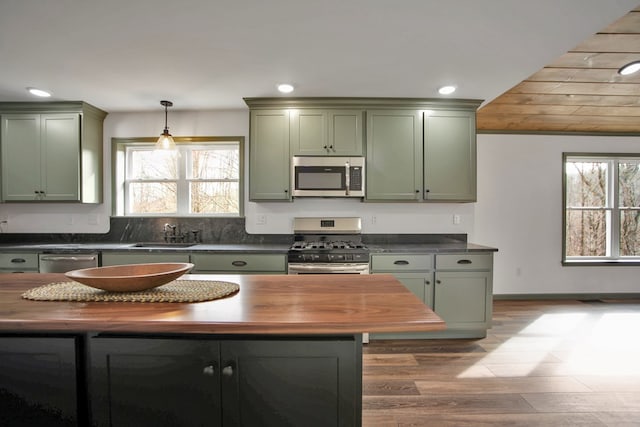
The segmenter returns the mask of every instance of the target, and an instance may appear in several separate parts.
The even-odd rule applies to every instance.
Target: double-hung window
[[[156,150],[153,141],[145,138],[131,140],[114,139],[114,197],[116,215],[129,216],[240,216],[242,212],[242,138],[197,137],[199,138],[175,138],[177,145],[176,150]]]
[[[579,263],[611,263],[640,262],[640,155],[610,154],[577,154],[565,153],[563,165],[564,184],[563,189],[564,221],[564,249],[563,260],[564,264]]]

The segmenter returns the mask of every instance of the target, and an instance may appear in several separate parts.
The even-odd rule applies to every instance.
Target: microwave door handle
[[[345,164],[345,195],[348,196],[350,191],[350,166],[349,161],[346,161]]]

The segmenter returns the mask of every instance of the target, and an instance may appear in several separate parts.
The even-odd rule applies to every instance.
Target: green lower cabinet
[[[190,256],[188,252],[173,252],[143,253],[130,251],[132,252],[102,252],[102,257],[101,266],[123,265],[147,263],[156,263],[171,262],[186,263],[190,262]]]
[[[322,338],[296,337],[257,339],[181,336],[168,338],[100,336],[90,339],[90,359],[93,424],[97,426],[275,426],[361,426],[362,396],[362,360],[361,341],[355,337],[334,337]]]
[[[490,284],[490,273],[486,272],[435,272],[434,310],[447,324],[449,329],[487,328],[490,323],[486,307],[490,302],[489,288]]]
[[[198,274],[286,274],[287,270],[286,261],[286,255],[282,254],[251,254],[237,253],[233,254],[229,253],[216,254],[208,253],[193,253],[191,256],[191,262],[195,265],[191,273]]]
[[[486,332],[491,325],[493,295],[492,280],[492,271],[493,257],[492,253],[457,253],[453,254],[380,254],[371,255],[372,273],[391,273],[413,293],[445,321],[447,329],[443,331],[424,333],[398,333],[370,334],[370,339],[435,338],[481,338],[486,336]]]
[[[343,339],[317,339],[235,340],[222,343],[222,386],[223,426],[318,426],[361,426],[362,385],[361,370],[362,358],[360,341],[350,337]]]
[[[81,420],[86,416],[84,408],[78,405],[79,400],[77,387],[78,381],[76,359],[76,338],[72,337],[63,338],[42,336],[19,336],[1,335],[0,343],[0,426],[78,426],[85,425]]]
[[[0,274],[9,273],[26,273],[24,272],[37,273],[39,270],[39,264],[38,253],[22,253],[24,252],[14,253],[9,252],[7,253],[0,253]]]
[[[220,425],[222,410],[220,402],[220,387],[219,342],[210,340],[131,338],[97,337],[89,340],[91,377],[90,388],[93,426],[185,426]]]

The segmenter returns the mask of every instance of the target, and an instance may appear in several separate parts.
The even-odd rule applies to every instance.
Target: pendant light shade
[[[169,150],[175,149],[175,143],[172,136],[169,132],[167,120],[168,113],[167,111],[168,107],[174,106],[172,105],[174,104],[170,101],[163,100],[159,103],[165,107],[165,126],[163,131],[156,143],[156,149]]]

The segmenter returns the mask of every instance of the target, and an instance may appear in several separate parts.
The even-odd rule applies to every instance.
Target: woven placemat
[[[213,300],[227,296],[239,290],[239,285],[231,282],[196,280],[175,280],[164,285],[144,291],[128,292],[109,292],[93,288],[74,281],[62,282],[56,282],[34,288],[24,293],[22,297],[29,300],[48,301],[78,301],[131,302],[199,302]]]

